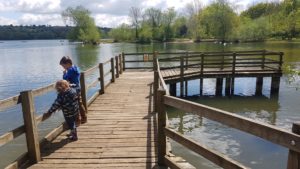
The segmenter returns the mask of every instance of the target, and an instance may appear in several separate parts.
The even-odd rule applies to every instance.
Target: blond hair
[[[58,93],[63,92],[70,88],[69,83],[68,81],[64,80],[60,80],[58,81],[57,81],[55,85],[55,89],[56,89]]]

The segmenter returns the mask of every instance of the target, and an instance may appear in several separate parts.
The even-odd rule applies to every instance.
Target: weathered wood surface
[[[155,168],[157,160],[156,155],[156,121],[157,119],[156,114],[152,113],[152,102],[151,91],[153,79],[153,72],[124,72],[120,78],[116,79],[116,83],[112,83],[105,91],[105,95],[100,95],[89,107],[88,122],[78,128],[78,133],[79,141],[71,142],[66,139],[67,130],[50,143],[47,144],[42,150],[42,161],[30,167],[31,168],[97,168]]]
[[[180,82],[182,79],[187,80],[199,79],[200,77],[205,78],[212,78],[233,77],[259,77],[272,76],[276,76],[280,77],[282,75],[281,71],[275,70],[270,68],[266,68],[266,66],[263,70],[261,67],[236,67],[235,70],[234,75],[231,67],[226,68],[225,66],[223,69],[219,68],[203,68],[203,70],[200,68],[189,68],[188,70],[184,70],[181,76],[181,72],[180,69],[176,68],[172,69],[166,69],[161,71],[161,73],[167,83],[174,82]]]

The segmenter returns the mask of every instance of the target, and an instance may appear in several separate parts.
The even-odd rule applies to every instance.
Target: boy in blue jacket
[[[82,101],[81,95],[80,80],[80,71],[78,67],[74,65],[70,57],[66,56],[64,56],[60,61],[60,65],[64,68],[63,75],[63,79],[68,81],[69,82],[71,87],[75,89],[78,95],[78,99],[80,116],[78,116],[77,123],[77,125],[86,123],[87,121],[86,111]]]

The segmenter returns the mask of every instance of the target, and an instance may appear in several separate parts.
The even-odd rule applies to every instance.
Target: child
[[[63,73],[63,79],[68,81],[71,85],[72,88],[75,88],[78,95],[78,99],[80,115],[77,120],[77,125],[81,124],[79,123],[83,124],[87,122],[87,120],[86,111],[82,101],[80,89],[80,82],[79,84],[80,76],[80,72],[78,67],[74,65],[73,64],[71,58],[67,56],[64,56],[60,61],[60,65],[65,69]]]
[[[51,116],[51,114],[55,112],[56,110],[61,109],[63,112],[64,117],[66,122],[68,126],[71,131],[69,135],[69,139],[75,141],[78,139],[77,135],[76,126],[75,122],[78,115],[78,111],[79,107],[78,102],[78,96],[75,90],[69,87],[69,83],[65,80],[61,80],[56,83],[55,87],[58,93],[57,97],[55,101],[52,105],[50,109],[43,115],[43,119],[45,119]]]

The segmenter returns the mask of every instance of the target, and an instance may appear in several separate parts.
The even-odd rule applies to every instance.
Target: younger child
[[[43,119],[45,119],[51,116],[51,114],[55,112],[56,110],[61,109],[63,113],[66,122],[68,126],[71,131],[69,135],[69,139],[75,141],[78,139],[77,135],[76,126],[75,122],[78,115],[78,111],[79,107],[78,102],[78,96],[75,90],[69,87],[69,83],[65,80],[61,80],[56,83],[55,87],[58,93],[57,97],[55,101],[52,105],[50,109],[43,115]]]
[[[70,83],[71,87],[75,89],[78,95],[78,99],[80,116],[78,116],[77,123],[77,125],[86,123],[87,121],[86,111],[82,101],[81,94],[80,82],[79,84],[80,76],[80,72],[78,67],[74,65],[70,57],[66,56],[64,56],[60,61],[60,65],[64,68],[63,77],[63,79],[68,81]]]

